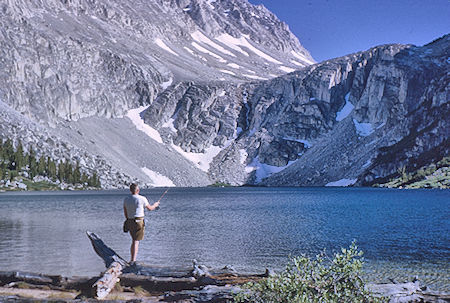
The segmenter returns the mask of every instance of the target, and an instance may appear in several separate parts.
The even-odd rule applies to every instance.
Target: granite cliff
[[[287,26],[262,6],[254,6],[243,0],[215,0],[96,1],[78,0],[24,1],[2,2],[0,37],[0,76],[1,136],[39,147],[41,152],[57,159],[72,158],[82,162],[86,171],[98,169],[104,188],[121,187],[133,179],[150,186],[202,186],[217,182],[236,185],[251,184],[280,186],[367,185],[387,181],[401,170],[408,171],[438,161],[449,153],[449,34],[422,47],[410,45],[382,45],[369,50],[316,64]]]

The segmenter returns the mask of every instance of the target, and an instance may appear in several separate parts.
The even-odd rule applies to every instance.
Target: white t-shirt
[[[127,212],[128,218],[131,219],[137,217],[144,217],[144,209],[149,203],[146,197],[136,194],[135,195],[131,195],[127,196],[124,200],[124,206]]]

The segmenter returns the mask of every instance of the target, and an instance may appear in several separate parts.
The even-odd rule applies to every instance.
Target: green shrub
[[[333,260],[326,262],[326,257],[324,253],[313,259],[303,256],[292,258],[284,271],[262,280],[255,282],[250,282],[243,286],[244,290],[234,297],[235,302],[276,303],[309,303],[318,302],[323,303],[334,302],[384,302],[384,298],[376,298],[369,294],[361,277],[361,271],[363,264],[362,253],[353,242],[348,249],[342,248],[340,253],[336,253]]]

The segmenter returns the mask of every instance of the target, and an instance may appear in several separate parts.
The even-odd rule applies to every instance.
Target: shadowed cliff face
[[[224,85],[185,83],[168,89],[147,111],[144,116],[147,122],[163,130],[172,141],[187,151],[203,151],[214,145],[222,148],[209,172],[211,180],[236,184],[261,182],[266,185],[323,185],[343,179],[350,183],[369,184],[390,177],[400,166],[415,167],[420,164],[438,160],[449,151],[447,135],[449,130],[448,107],[448,36],[429,45],[422,47],[395,45],[380,46],[367,51],[327,61],[272,80],[253,84]]]

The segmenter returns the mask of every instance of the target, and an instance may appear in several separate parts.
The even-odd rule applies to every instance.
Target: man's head
[[[133,194],[138,194],[139,192],[139,188],[137,184],[136,183],[132,183],[130,186],[130,192]]]

